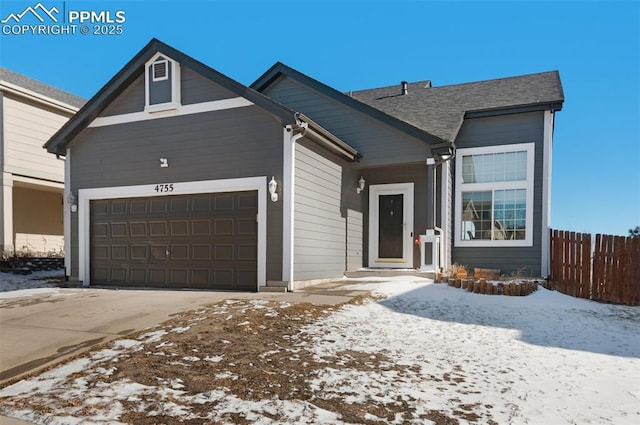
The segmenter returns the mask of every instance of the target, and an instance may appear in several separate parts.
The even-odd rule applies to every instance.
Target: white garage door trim
[[[234,179],[197,181],[187,182],[169,183],[161,185],[154,184],[83,189],[78,190],[79,264],[79,277],[83,282],[83,286],[88,287],[90,283],[90,201],[96,200],[142,197],[148,197],[210,193],[249,191],[258,191],[258,247],[257,260],[258,286],[266,286],[266,246],[267,224],[267,200],[266,196],[267,176]]]

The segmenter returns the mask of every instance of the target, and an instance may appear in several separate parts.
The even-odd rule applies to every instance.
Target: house
[[[63,212],[64,162],[47,153],[41,146],[85,103],[84,99],[42,83],[4,68],[0,68],[0,208],[2,218],[0,222],[0,253],[9,254],[16,252],[22,254],[60,253],[64,247],[63,238]]]
[[[284,281],[290,290],[313,281],[339,278],[347,271],[367,268],[440,270],[455,262],[469,266],[499,268],[505,273],[524,269],[531,275],[547,275],[551,154],[554,114],[562,108],[563,94],[557,71],[439,88],[426,81],[344,94],[278,62],[247,87],[154,38],[45,144],[48,151],[66,158],[67,275],[88,284],[240,289],[253,290]]]

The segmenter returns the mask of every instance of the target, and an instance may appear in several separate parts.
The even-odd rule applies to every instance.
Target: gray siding
[[[214,83],[187,67],[181,67],[181,103],[184,105],[231,98],[238,97],[235,93],[219,85]]]
[[[430,149],[427,143],[409,136],[350,107],[285,76],[281,77],[266,89],[264,93],[285,105],[295,110],[300,111],[356,149],[363,155],[359,165],[364,167],[394,164],[424,162],[430,155]]]
[[[99,116],[109,116],[143,111],[145,106],[145,77],[143,73],[116,98],[105,110],[101,112]]]
[[[279,121],[256,106],[241,108],[86,129],[71,144],[71,190],[76,197],[78,189],[160,183],[180,182],[261,176],[275,176],[279,182],[282,178],[282,127]],[[281,280],[282,230],[282,202],[268,202],[267,219],[267,280]],[[76,277],[78,272],[77,231],[77,214],[72,214],[73,265],[72,274]],[[160,168],[160,157],[168,158],[169,168]]]
[[[430,227],[431,219],[433,211],[432,201],[432,185],[427,183],[429,183],[426,163],[419,164],[369,169],[363,170],[363,175],[366,181],[367,188],[362,194],[367,201],[369,196],[368,189],[369,185],[400,183],[414,183],[414,220],[412,232],[414,238],[418,235],[425,234],[426,229]],[[368,235],[365,235],[363,248],[364,256],[364,265],[368,264],[369,253],[368,250]],[[413,267],[420,267],[420,250],[414,243],[414,262]],[[364,212],[364,228],[368,230],[369,222],[369,208],[368,203]]]
[[[476,267],[501,269],[502,273],[508,274],[518,271],[528,275],[539,276],[541,269],[541,220],[542,208],[543,144],[544,112],[525,113],[472,119],[466,119],[456,140],[456,147],[462,148],[535,142],[534,196],[533,217],[533,247],[502,247],[498,248],[478,247],[455,247],[455,241],[452,250],[452,261],[466,266],[472,269]],[[452,172],[455,176],[455,161],[452,161]],[[453,227],[460,225],[454,222]]]
[[[362,268],[362,218],[361,199],[355,190],[358,178],[348,165],[334,156],[307,142],[296,143],[295,181],[294,258],[294,280],[304,280],[328,278],[340,278],[348,267]]]
[[[358,270],[364,266],[363,259],[363,255],[364,251],[363,247],[364,233],[364,216],[361,208],[347,208],[347,261],[346,270]],[[342,188],[345,190],[349,190],[349,188]],[[361,202],[357,205],[361,207]]]
[[[191,104],[237,97],[237,95],[229,90],[219,85],[214,83],[187,67],[181,67],[181,104],[185,105]],[[99,116],[109,116],[143,111],[145,104],[145,77],[143,73],[113,101]]]

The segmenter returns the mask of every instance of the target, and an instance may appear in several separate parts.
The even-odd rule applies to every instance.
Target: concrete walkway
[[[343,288],[347,281],[338,282],[312,287],[293,293],[263,293],[174,290],[176,291],[81,288],[53,288],[30,296],[12,297],[16,294],[0,293],[0,387],[16,381],[21,377],[42,370],[88,350],[98,344],[121,338],[127,334],[157,325],[177,314],[228,299],[264,299],[277,301],[306,302],[319,305],[334,305],[346,302],[367,292]],[[17,425],[28,423],[17,419],[0,416],[0,425]]]

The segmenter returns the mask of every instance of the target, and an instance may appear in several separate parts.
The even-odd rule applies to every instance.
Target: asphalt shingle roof
[[[47,84],[38,81],[2,67],[0,67],[0,79],[45,96],[78,108],[82,107],[86,103],[86,99],[56,88]]]
[[[453,141],[465,114],[469,112],[485,111],[547,105],[552,104],[555,110],[559,110],[564,100],[564,95],[558,71],[550,71],[541,73],[469,83],[437,87],[431,87],[430,81],[422,81],[408,84],[408,93],[402,96],[400,84],[394,86],[350,92],[351,96],[355,99],[446,140]]]

